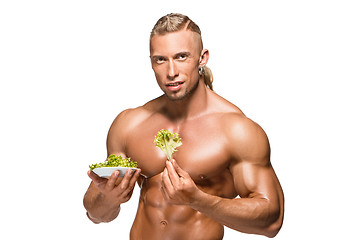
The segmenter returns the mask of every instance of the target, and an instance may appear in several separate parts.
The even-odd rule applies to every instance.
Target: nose
[[[168,79],[170,80],[174,80],[178,75],[178,70],[176,64],[173,60],[171,60],[169,61],[168,70]]]

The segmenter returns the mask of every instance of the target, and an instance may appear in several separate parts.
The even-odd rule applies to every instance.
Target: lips
[[[171,83],[165,85],[167,86],[177,86],[183,84],[183,82],[173,82]]]
[[[185,82],[179,81],[177,82],[173,82],[166,84],[166,86],[169,90],[174,91],[176,91],[180,89],[182,84]]]

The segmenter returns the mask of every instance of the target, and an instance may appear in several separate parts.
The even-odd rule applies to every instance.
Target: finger
[[[137,182],[137,181],[141,174],[141,169],[136,169],[133,173],[129,183],[129,192],[130,193],[126,194],[131,196]]]
[[[122,195],[124,191],[128,188],[132,173],[132,170],[128,169],[125,173],[124,177],[123,178],[118,186],[116,186],[116,190],[119,195]]]
[[[137,181],[141,173],[141,169],[136,169],[133,174],[130,181],[129,185],[133,188],[134,188]]]
[[[140,175],[141,170],[139,169],[137,169],[137,170],[133,172],[134,171],[130,171],[131,177],[128,183],[128,186],[124,186],[126,187],[123,192],[122,195],[124,196],[128,196],[129,194],[131,195],[136,183],[138,178]]]
[[[106,187],[107,190],[111,190],[114,189],[116,181],[117,181],[119,175],[119,171],[117,170],[113,172],[107,182]]]
[[[166,164],[167,173],[171,182],[173,186],[178,186],[179,182],[180,181],[179,176],[176,170],[175,169],[173,164],[169,161],[167,161]]]
[[[182,169],[177,163],[175,159],[172,159],[171,162],[174,168],[174,169],[180,177],[187,177],[189,176],[187,172]]]
[[[168,171],[167,168],[165,168],[162,174],[162,187],[164,191],[168,197],[169,198],[171,197],[174,192],[174,188],[169,177]]]
[[[128,192],[128,194],[122,197],[124,202],[128,201],[128,199],[129,201],[131,197],[133,192],[133,188],[132,190]]]
[[[160,189],[163,196],[165,200],[169,200],[169,197],[167,192],[166,187],[164,183],[164,177],[167,177],[165,176],[164,175],[165,170],[166,172],[166,167],[163,172],[162,174],[161,172],[161,178],[162,182],[161,180],[161,185]]]
[[[167,201],[170,199],[163,186],[160,188],[160,189],[164,199]]]

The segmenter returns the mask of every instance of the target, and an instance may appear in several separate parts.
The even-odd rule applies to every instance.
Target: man
[[[277,234],[282,224],[284,209],[284,201],[281,187],[270,162],[270,149],[267,137],[261,127],[246,117],[238,108],[221,97],[211,90],[211,72],[205,66],[209,58],[209,50],[203,49],[200,31],[197,25],[186,16],[179,14],[170,14],[159,19],[150,35],[150,58],[157,81],[164,94],[140,107],[123,111],[114,121],[108,133],[107,146],[108,153],[130,157],[137,162],[140,169],[133,173],[129,170],[123,178],[119,178],[116,170],[109,179],[101,178],[92,172],[87,172],[92,181],[84,197],[84,204],[88,216],[94,223],[109,222],[116,218],[120,211],[120,205],[130,199],[137,181],[141,189],[138,210],[130,234],[131,240],[188,239],[195,240],[222,239],[224,234],[224,225],[242,232],[258,234],[273,237]],[[172,161],[167,161],[164,153],[152,143],[158,131],[164,128],[179,133],[183,144],[174,155]]]

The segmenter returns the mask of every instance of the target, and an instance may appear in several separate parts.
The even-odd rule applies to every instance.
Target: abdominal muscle
[[[186,240],[188,239],[195,240],[199,239],[204,240],[219,240],[223,238],[224,230],[223,226],[199,212],[187,206],[181,205],[176,205],[168,204],[164,199],[160,189],[161,187],[161,174],[148,178],[144,179],[142,183],[138,209],[130,234],[130,240],[139,240],[143,239],[150,240]]]

